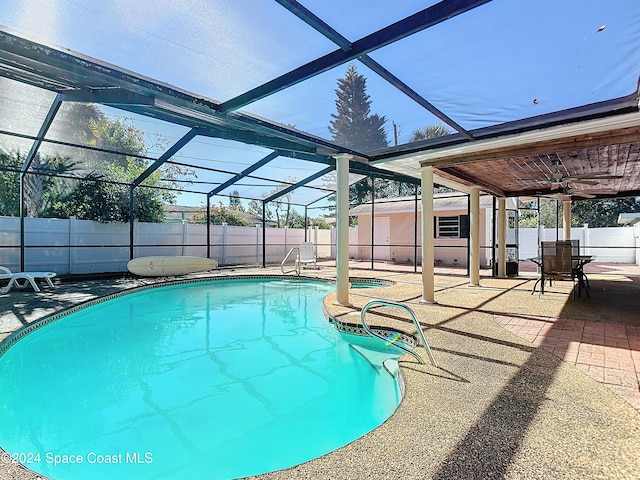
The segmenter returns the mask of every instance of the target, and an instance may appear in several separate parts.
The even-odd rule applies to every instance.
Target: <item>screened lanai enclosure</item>
[[[279,263],[288,248],[305,240],[315,242],[321,257],[337,260],[341,240],[351,257],[373,262],[377,256],[407,262],[417,268],[428,256],[422,238],[455,239],[455,261],[465,265],[479,247],[486,265],[495,264],[496,223],[505,219],[495,213],[505,199],[550,197],[565,202],[640,196],[638,82],[640,68],[640,4],[634,0],[521,0],[462,0],[385,2],[364,0],[217,0],[205,2],[94,0],[4,0],[0,20],[0,264],[17,269],[53,270],[61,274],[124,271],[128,259],[149,254],[196,255],[216,258],[222,265]],[[399,238],[388,240],[388,210],[403,201],[409,220]],[[167,204],[195,208],[199,223],[167,223]],[[459,202],[436,215],[438,203]],[[366,225],[366,234],[343,240]],[[484,237],[477,239],[478,217]],[[487,212],[474,219],[471,209]]]

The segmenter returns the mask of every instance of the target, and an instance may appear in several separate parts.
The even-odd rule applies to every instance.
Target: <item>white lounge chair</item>
[[[0,287],[0,294],[7,293],[14,285],[18,288],[25,288],[29,283],[36,293],[41,291],[36,282],[36,279],[43,279],[49,286],[54,287],[51,278],[55,277],[57,273],[51,272],[12,272],[7,267],[0,266],[0,281],[8,280],[8,284],[3,287]]]
[[[296,260],[296,268],[299,270],[302,263],[305,266],[310,263],[312,263],[315,269],[319,269],[316,263],[316,256],[314,252],[314,244],[311,242],[301,242],[299,249],[299,254]]]

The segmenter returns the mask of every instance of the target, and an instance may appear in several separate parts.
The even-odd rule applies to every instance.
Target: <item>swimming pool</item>
[[[254,279],[189,283],[159,287],[125,295],[75,311],[37,329],[12,344],[0,358],[0,445],[14,458],[35,471],[60,480],[95,478],[236,478],[285,468],[317,457],[346,444],[372,430],[390,416],[401,400],[399,385],[385,359],[397,357],[402,351],[377,339],[348,336],[335,330],[322,315],[322,298],[335,287],[321,282]]]

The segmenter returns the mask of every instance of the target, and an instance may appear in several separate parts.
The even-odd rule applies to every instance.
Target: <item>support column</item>
[[[434,290],[434,219],[434,204],[433,200],[434,188],[434,174],[433,167],[424,167],[421,169],[422,207],[422,243],[421,247],[422,253],[422,302],[431,303],[435,303]]]
[[[571,199],[563,199],[563,240],[571,240]]]
[[[498,244],[498,256],[497,260],[498,270],[497,274],[499,278],[506,278],[506,225],[506,198],[498,198],[498,209],[497,230],[498,236],[497,240]]]
[[[348,290],[349,290],[349,267],[348,263],[349,243],[349,233],[348,229],[349,217],[349,162],[352,157],[346,154],[341,154],[336,156],[336,169],[337,175],[336,198],[336,267],[337,273],[336,282],[337,286],[336,297],[337,304],[346,306],[350,306]]]
[[[470,285],[475,286],[479,286],[480,272],[480,201],[479,192],[480,190],[478,186],[471,186],[470,189],[470,245]]]

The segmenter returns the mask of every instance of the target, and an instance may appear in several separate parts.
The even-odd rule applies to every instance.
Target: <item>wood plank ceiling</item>
[[[420,162],[422,166],[429,165],[436,167],[439,176],[468,185],[478,185],[488,192],[501,196],[537,196],[546,195],[573,199],[626,197],[640,195],[640,127],[635,126],[595,133],[566,136],[556,139],[493,148],[489,145],[483,150],[459,154],[450,157]]]

